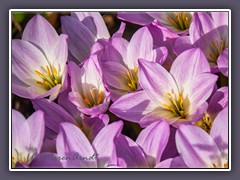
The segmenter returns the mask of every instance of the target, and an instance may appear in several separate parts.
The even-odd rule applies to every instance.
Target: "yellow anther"
[[[177,23],[170,17],[168,15],[167,19],[176,27],[178,27]]]
[[[223,165],[223,168],[227,168],[227,164],[225,162]]]
[[[43,77],[44,77],[44,75],[38,71],[37,70],[34,71],[38,76]]]
[[[217,168],[217,166],[214,162],[213,164],[213,168]]]
[[[189,27],[189,21],[187,16],[185,19],[185,23],[186,27]]]
[[[95,99],[95,95],[94,90],[93,88],[90,92],[91,92],[91,95],[93,99]]]
[[[181,13],[182,19],[186,19],[186,12],[183,12]]]
[[[44,83],[45,85],[50,87],[51,89],[51,86],[49,82],[45,81]]]
[[[102,93],[100,91],[98,94],[98,99],[97,103],[100,104],[102,101]]]
[[[84,99],[87,99],[86,95],[83,93],[82,95]]]
[[[44,85],[44,83],[40,81],[36,81],[37,84]]]
[[[171,97],[171,93],[167,92],[167,94],[170,98]]]
[[[171,111],[173,111],[175,110],[171,107],[165,104],[163,104],[163,107]]]
[[[52,65],[52,69],[55,76],[57,76],[58,73],[55,67],[53,66]]]
[[[55,78],[54,82],[57,86],[58,82]]]
[[[211,56],[212,60],[215,60],[216,58],[216,56],[211,53],[210,54],[210,58]]]
[[[225,42],[223,41],[221,41],[221,46],[222,50],[224,50],[225,44]]]
[[[88,99],[84,99],[85,103],[90,106],[91,106],[91,104],[89,100]]]
[[[46,67],[46,68],[48,75],[51,75],[50,70],[47,64]]]

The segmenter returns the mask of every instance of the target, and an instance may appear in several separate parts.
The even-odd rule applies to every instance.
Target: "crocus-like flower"
[[[102,78],[102,73],[98,63],[98,56],[96,55],[92,55],[86,61],[82,67],[77,66],[74,62],[70,62],[69,65],[69,69],[71,80],[71,88],[72,92],[69,93],[69,99],[82,113],[93,116],[97,116],[102,114],[106,112],[107,111],[110,100],[109,94],[106,90],[103,83]]]
[[[137,91],[135,90],[140,89],[138,81],[138,59],[140,58],[145,59],[149,61],[153,61],[158,63],[163,64],[167,57],[168,53],[167,49],[164,47],[153,49],[154,44],[152,35],[147,27],[143,27],[136,32],[131,39],[130,42],[120,37],[115,38],[111,38],[108,42],[105,48],[101,62],[104,80],[111,94],[111,99],[114,101],[123,95],[132,92]]]
[[[177,148],[181,156],[188,167],[193,168],[228,168],[228,107],[225,107],[217,116],[214,121],[212,128],[210,132],[210,135],[200,128],[196,126],[192,125],[181,125],[178,129],[176,135],[176,140]]]
[[[127,120],[139,123],[142,126],[146,126],[153,122],[157,121],[160,119],[165,119],[170,123],[176,125],[179,123],[188,123],[196,121],[202,117],[204,112],[206,111],[207,105],[206,101],[209,97],[217,80],[217,76],[210,73],[210,68],[208,62],[200,49],[194,49],[194,48],[184,52],[178,56],[172,65],[170,73],[160,65],[156,63],[143,60],[139,60],[139,78],[140,84],[144,91],[141,91],[125,95],[112,104],[109,110],[119,117]]]
[[[207,132],[210,133],[211,127],[212,129],[212,124],[215,118],[221,110],[222,111],[227,105],[228,107],[228,87],[222,87],[216,91],[211,98],[208,105],[208,108],[204,114],[203,118],[195,123],[197,125],[202,128]]]
[[[188,30],[192,21],[192,19],[193,13],[191,12],[119,12],[118,14],[118,18],[137,24],[142,25],[147,25],[151,23],[155,20],[157,20],[162,26],[166,27],[173,32],[179,34],[184,34],[188,33]]]
[[[26,120],[22,114],[15,110],[12,110],[12,166],[15,167],[16,163],[23,163],[28,165],[40,152],[43,140],[44,134],[44,116],[43,112],[39,111],[38,111],[34,113]]]
[[[179,38],[176,41],[174,49],[177,54],[182,52],[187,49],[194,47],[199,47],[204,53],[210,64],[212,68],[212,72],[223,72],[221,73],[228,77],[228,12],[214,12],[210,13],[204,12],[195,12],[194,15],[193,21],[190,27],[189,32],[189,36],[184,36]]]
[[[73,12],[72,11],[71,16],[65,16],[61,17],[61,21],[62,31],[67,34],[68,34],[69,38],[68,43],[69,41],[69,48],[70,54],[74,57],[70,59],[76,60],[74,61],[79,63],[81,63],[91,54],[93,54],[103,48],[110,37],[107,27],[100,13],[98,12]],[[123,32],[125,28],[125,24],[123,23],[122,23],[119,29],[113,36],[122,36]]]
[[[25,28],[22,36],[22,40],[18,40],[16,39],[12,41],[12,83],[13,93],[19,96],[32,99],[41,98],[49,96],[52,101],[57,97],[59,93],[66,86],[65,79],[67,71],[66,65],[68,52],[67,41],[67,36],[63,34],[59,36],[54,28],[40,15],[36,15],[29,21]]]
[[[117,166],[117,160],[116,149],[114,143],[114,139],[118,137],[122,128],[123,124],[121,121],[118,121],[108,125],[101,130],[95,138],[91,144],[86,137],[78,127],[70,123],[62,123],[60,127],[59,133],[57,139],[57,151],[58,155],[61,159],[62,164],[64,168],[95,168],[99,167],[104,168],[110,167]]]

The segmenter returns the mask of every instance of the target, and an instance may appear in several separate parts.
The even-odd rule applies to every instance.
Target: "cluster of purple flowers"
[[[35,112],[27,119],[16,110],[12,109],[12,168],[228,168],[228,86],[222,86],[219,82],[219,77],[228,78],[228,12],[121,12],[117,14],[119,19],[137,24],[142,25],[133,35],[129,41],[123,38],[126,23],[122,22],[120,27],[111,37],[100,13],[96,12],[72,12],[70,16],[61,16],[61,24],[62,34],[58,35],[56,31],[45,18],[38,14],[29,21],[24,30],[21,39],[12,39],[12,92],[21,97],[31,99]],[[143,128],[135,141],[122,133],[123,126],[125,121],[137,123]],[[115,114],[120,120],[111,120],[109,113]],[[75,159],[76,154],[82,158]]]

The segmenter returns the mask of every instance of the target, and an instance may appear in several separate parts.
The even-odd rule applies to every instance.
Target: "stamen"
[[[221,49],[224,50],[225,44],[225,43],[222,39],[221,41]]]
[[[44,83],[39,81],[36,81],[37,84],[44,85]]]
[[[52,87],[50,83],[46,81],[44,81],[44,84],[49,87],[51,88]]]
[[[91,106],[91,104],[88,99],[84,99],[84,100],[87,105]]]
[[[212,44],[215,49],[216,49],[219,54],[220,54],[219,48],[217,47],[214,41],[212,41]]]
[[[227,164],[225,162],[223,165],[223,168],[227,168]]]
[[[102,93],[100,91],[98,94],[98,99],[97,103],[100,104],[102,100]]]
[[[213,168],[217,168],[217,166],[214,162],[213,164]]]
[[[54,75],[54,76],[58,76],[56,75],[58,74],[56,69],[53,65],[52,67]]]
[[[46,67],[48,75],[51,75],[50,70],[47,64]]]
[[[57,86],[58,82],[55,78],[54,82]]]
[[[44,75],[38,71],[37,70],[34,71],[38,76],[43,77],[44,77]]]
[[[177,23],[170,17],[168,15],[167,19],[176,27],[178,27]]]

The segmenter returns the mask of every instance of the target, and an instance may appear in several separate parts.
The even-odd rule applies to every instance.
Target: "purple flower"
[[[73,12],[72,11],[71,16],[65,16],[61,17],[61,21],[62,31],[67,34],[68,34],[69,38],[68,43],[69,41],[69,50],[73,60],[78,63],[82,63],[90,54],[93,54],[98,51],[102,49],[105,45],[107,41],[110,37],[107,27],[100,13],[98,12]],[[112,36],[122,36],[123,32],[125,28],[125,24],[123,23],[122,22],[120,29]]]
[[[211,66],[214,73],[219,72],[219,70],[226,76],[228,76],[228,12],[214,12],[210,13],[204,12],[195,12],[194,15],[193,21],[190,27],[189,32],[189,36],[184,36],[177,39],[175,45],[174,49],[177,54],[182,52],[187,49],[194,47],[199,47],[203,51]]]
[[[210,69],[209,65],[204,55],[200,49],[191,49],[184,52],[178,56],[172,65],[170,73],[159,64],[142,60],[139,61],[140,72],[139,73],[139,78],[140,84],[144,91],[140,91],[122,96],[122,97],[112,104],[109,110],[119,117],[127,120],[139,123],[144,127],[160,119],[166,119],[171,124],[188,123],[196,121],[202,117],[207,107],[206,101],[209,97],[217,80],[217,76],[209,73]]]
[[[103,83],[102,78],[102,73],[98,63],[98,56],[96,55],[91,55],[86,61],[82,67],[77,66],[74,62],[70,62],[69,65],[69,71],[71,79],[71,91],[69,94],[69,100],[83,113],[87,115],[93,116],[97,116],[102,114],[106,112],[107,111],[110,100],[109,94],[106,90]]]
[[[49,96],[49,100],[54,100],[58,95],[61,90],[66,86],[65,79],[67,72],[66,65],[68,52],[67,41],[67,36],[63,34],[59,36],[53,27],[43,17],[38,14],[31,19],[28,23],[25,28],[22,36],[22,40],[12,40],[12,83],[13,93],[19,96],[32,99],[41,98]]]
[[[165,47],[161,47],[154,49],[153,37],[147,27],[143,27],[136,32],[131,39],[130,42],[120,37],[115,38],[111,38],[108,42],[106,46],[102,57],[101,64],[103,72],[104,80],[111,94],[111,99],[114,101],[123,95],[132,92],[136,91],[137,89],[141,89],[138,82],[138,59],[140,58],[145,59],[149,61],[153,61],[158,63],[163,64],[167,57],[168,53],[167,49]]]
[[[103,168],[112,167],[117,167],[117,159],[116,150],[114,142],[114,139],[118,137],[121,131],[123,124],[121,121],[119,121],[108,125],[101,130],[95,138],[91,144],[81,130],[76,126],[72,124],[68,123],[62,123],[60,127],[59,133],[57,139],[57,149],[58,155],[64,168],[95,168],[99,167]]]
[[[212,129],[212,124],[215,118],[221,110],[222,111],[227,105],[228,107],[228,87],[222,87],[216,91],[211,98],[208,105],[208,108],[204,114],[203,118],[195,123],[197,125],[202,128],[207,132],[210,133],[211,127]]]
[[[155,20],[156,20],[163,26],[167,28],[171,31],[178,34],[187,34],[188,32],[189,27],[192,21],[192,19],[193,13],[191,12],[119,12],[118,14],[118,18],[123,20],[131,22],[136,24],[143,25],[147,25],[151,23]]]
[[[15,167],[16,163],[21,163],[30,164],[32,160],[36,157],[36,155],[40,153],[41,148],[44,134],[44,117],[42,112],[38,111],[33,114],[26,120],[22,114],[15,110],[12,110],[12,166]]]
[[[181,125],[178,129],[176,134],[176,138],[177,148],[181,156],[188,167],[193,168],[228,168],[228,107],[225,107],[217,116],[214,121],[212,128],[210,132],[210,135],[200,128],[196,126],[190,125]]]

